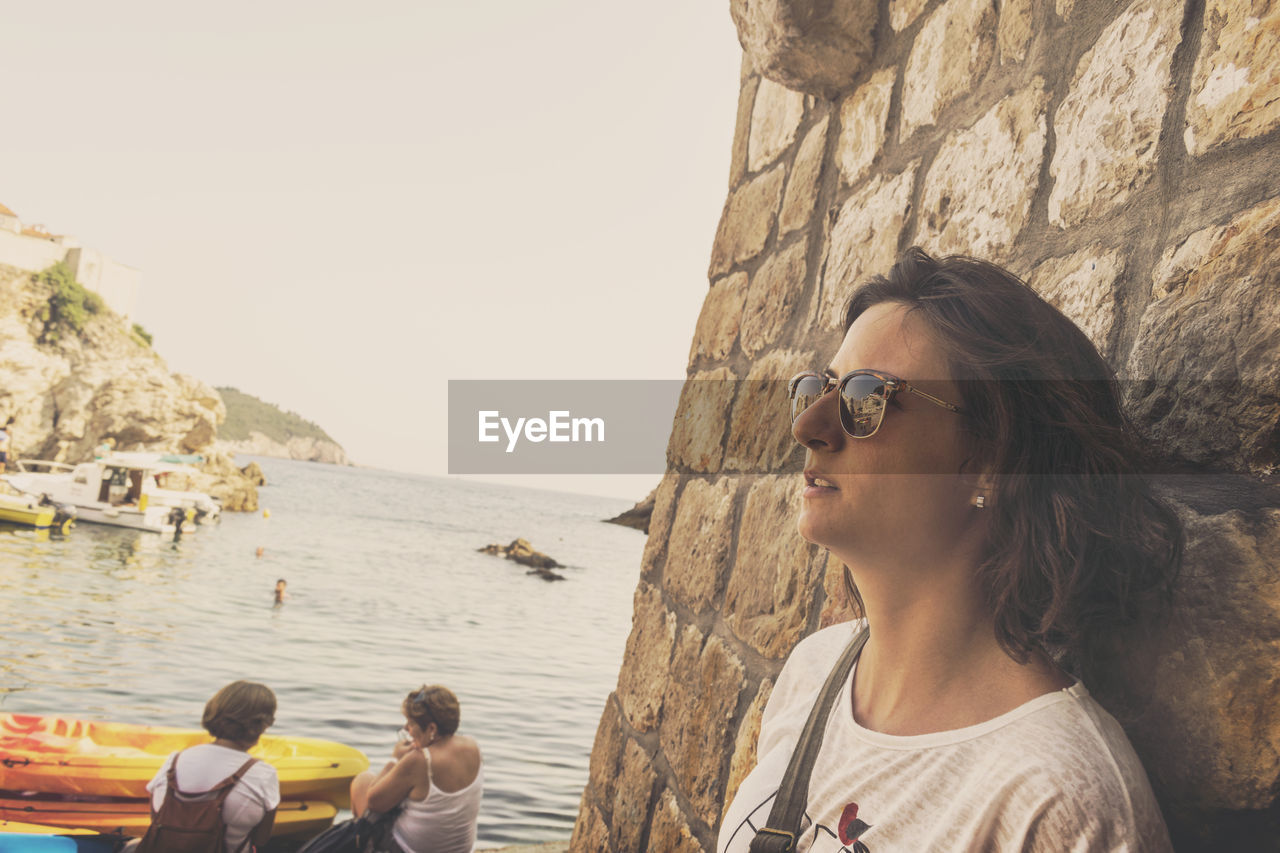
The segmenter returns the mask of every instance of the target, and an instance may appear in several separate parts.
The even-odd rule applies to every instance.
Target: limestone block
[[[1194,850],[1265,849],[1257,843],[1275,834],[1261,835],[1252,843],[1225,844],[1212,840],[1212,813],[1217,811],[1237,828],[1251,825],[1265,833],[1264,809],[1276,809],[1276,793],[1280,788],[1280,673],[1275,664],[1280,655],[1280,510],[1274,507],[1201,516],[1184,507],[1179,509],[1187,532],[1187,557],[1175,594],[1173,618],[1159,618],[1147,629],[1119,639],[1120,658],[1108,681],[1096,689],[1102,702],[1117,710],[1162,802],[1172,835]],[[1180,491],[1205,478],[1184,476]]]
[[[650,830],[648,850],[666,853],[705,853],[705,850],[693,834],[681,812],[676,798],[670,789],[665,789],[657,805]]]
[[[815,368],[817,355],[809,351],[777,350],[755,362],[742,386],[730,420],[730,431],[724,467],[754,473],[774,471],[786,463],[799,446],[792,435],[786,386],[789,379],[801,371]]]
[[[740,89],[734,136],[732,145],[729,187],[732,191],[741,182],[747,171],[748,145],[753,107],[756,95],[761,79],[758,75],[751,74],[743,79]]]
[[[660,732],[661,745],[677,785],[687,798],[697,818],[713,826],[719,814],[724,788],[721,763],[733,745],[731,724],[744,683],[744,667],[720,637],[707,638],[692,624],[682,632],[672,661],[671,676],[664,701],[666,713]]]
[[[684,604],[696,613],[705,612],[720,592],[726,575],[732,540],[732,522],[736,482],[728,478],[722,478],[715,483],[699,479],[691,480],[681,494],[670,536],[667,564],[664,573],[664,588],[673,600]]]
[[[1184,140],[1188,153],[1199,155],[1225,142],[1259,136],[1274,130],[1280,123],[1280,6],[1269,0],[1208,0],[1204,14],[1204,26],[1187,105]]]
[[[1147,182],[1156,165],[1158,136],[1170,96],[1170,64],[1180,38],[1183,0],[1136,0],[1106,28],[1092,48],[1079,61],[1068,91],[1053,118],[1057,148],[1049,169],[1055,181],[1048,202],[1049,222],[1065,229],[1113,210]]]
[[[767,677],[760,685],[755,697],[746,712],[738,728],[726,786],[724,801],[725,808],[732,802],[742,782],[757,763],[757,743],[759,739],[762,715],[773,687],[773,682]]]
[[[780,165],[760,175],[733,191],[729,196],[722,214],[713,246],[709,277],[714,279],[728,272],[734,264],[745,262],[758,255],[763,249],[776,220],[781,200],[785,167]]]
[[[737,339],[748,287],[748,276],[744,271],[721,278],[713,283],[704,302],[697,322],[690,354],[690,363],[702,358],[719,361],[727,357]]]
[[[614,849],[620,851],[641,850],[640,840],[649,816],[649,805],[657,777],[647,754],[634,740],[627,740],[624,748],[610,823],[610,834]]]
[[[826,137],[830,120],[825,116],[808,131],[796,155],[787,184],[779,221],[779,236],[785,235],[809,224],[816,209],[820,177],[824,159]]]
[[[675,503],[676,493],[681,479],[679,475],[669,472],[663,478],[656,490],[653,511],[650,518],[649,530],[644,551],[642,556],[641,571],[642,577],[656,584],[655,576],[663,556],[667,550],[667,542],[675,512]]]
[[[1168,294],[1150,304],[1142,314],[1136,339],[1126,367],[1128,411],[1164,456],[1266,475],[1275,472],[1280,455],[1276,437],[1280,428],[1280,302],[1274,295],[1280,288],[1280,199],[1272,199],[1238,214],[1224,227],[1198,233],[1168,250],[1156,269],[1167,277],[1153,283],[1153,291]]]
[[[670,465],[684,465],[695,471],[705,472],[718,470],[723,456],[723,439],[728,415],[736,388],[735,377],[727,367],[696,374],[683,385],[667,452]]]
[[[634,596],[633,626],[626,644],[622,666],[619,673],[617,696],[628,721],[634,729],[643,732],[653,729],[657,723],[668,676],[668,669],[676,633],[676,616],[665,609],[660,590],[641,580]]]
[[[725,622],[736,635],[766,657],[781,658],[801,639],[816,591],[820,571],[810,558],[811,547],[795,530],[800,505],[801,476],[761,476],[748,493],[740,524],[737,550],[723,610]]]
[[[841,328],[844,307],[855,288],[868,276],[889,271],[896,259],[903,226],[910,208],[912,190],[918,161],[901,174],[889,176],[876,175],[865,188],[852,195],[840,209],[830,235],[822,283],[822,294],[817,321],[822,328]]]
[[[924,180],[916,241],[938,254],[962,253],[997,261],[1004,260],[1028,218],[1044,155],[1047,132],[1045,109],[1048,98],[1042,79],[1036,77],[1031,86],[1000,101],[970,128],[951,135],[941,146]]]
[[[835,156],[844,185],[852,185],[866,175],[885,142],[890,99],[897,74],[896,68],[881,69],[840,104],[840,132]]]
[[[752,277],[747,294],[740,331],[741,348],[748,357],[752,357],[777,339],[780,332],[791,319],[796,306],[800,301],[805,286],[807,241],[802,239],[787,247],[780,249],[768,257]]]
[[[595,807],[584,803],[577,816],[569,845],[569,853],[600,853],[609,849],[608,845],[609,829],[603,818]]]
[[[941,111],[960,96],[970,91],[989,66],[995,50],[996,14],[993,0],[950,0],[937,8],[919,30],[904,72],[900,140],[907,140],[917,127],[935,124]]]
[[[1005,0],[1000,10],[997,34],[997,42],[1001,65],[1014,64],[1024,60],[1032,35],[1032,17],[1033,7],[1032,0]]]
[[[828,551],[824,555],[820,552],[817,558],[823,565],[823,587],[826,599],[822,610],[819,615],[819,628],[824,627],[862,617],[862,613],[856,601],[847,591],[844,579],[844,563]]]
[[[610,808],[616,796],[618,775],[624,747],[627,739],[622,728],[622,719],[616,704],[612,697],[606,702],[597,730],[589,762],[589,788],[584,794],[584,803],[590,800]]]
[[[1115,324],[1117,297],[1125,260],[1120,251],[1093,247],[1062,257],[1045,260],[1034,269],[1028,279],[1029,285],[1082,329],[1104,357],[1111,358],[1112,332]]]
[[[752,112],[748,148],[748,171],[755,172],[769,165],[795,142],[799,127],[804,117],[805,97],[803,93],[789,89],[766,78],[760,82]]]
[[[878,3],[873,0],[731,0],[730,9],[741,44],[757,70],[766,77],[794,90],[825,96],[847,87],[864,67],[874,48],[873,34],[877,21]]]
[[[910,26],[916,20],[927,5],[930,0],[890,0],[890,22],[892,29],[896,32],[900,32]]]

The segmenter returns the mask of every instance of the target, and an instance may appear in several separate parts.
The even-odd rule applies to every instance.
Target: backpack
[[[229,793],[258,759],[250,758],[233,774],[206,792],[192,794],[181,791],[176,783],[176,768],[179,752],[170,763],[167,773],[167,789],[160,810],[153,813],[151,823],[140,844],[132,853],[228,853],[225,844],[225,825],[222,818],[222,806]]]
[[[389,835],[391,828],[402,809],[402,804],[387,812],[380,814],[368,811],[359,818],[352,818],[332,826],[313,838],[297,852],[300,853],[366,853],[380,845]]]

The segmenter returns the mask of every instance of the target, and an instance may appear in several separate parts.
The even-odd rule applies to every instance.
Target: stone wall
[[[732,11],[745,51],[727,200],[711,254],[710,286],[691,348],[689,378],[783,379],[833,352],[840,338],[837,316],[854,283],[888,267],[905,246],[981,255],[1011,267],[1082,327],[1122,374],[1135,382],[1127,400],[1130,411],[1178,475],[1163,482],[1188,527],[1189,551],[1174,618],[1135,633],[1095,691],[1121,718],[1148,768],[1179,851],[1275,849],[1280,833],[1280,508],[1280,298],[1280,4],[1234,0],[884,0],[732,0]],[[670,441],[669,470],[657,496],[617,689],[604,703],[572,851],[713,851],[722,809],[753,762],[761,711],[786,654],[804,634],[850,615],[838,590],[839,566],[793,534],[801,456],[790,442],[783,402],[753,383],[689,382]]]

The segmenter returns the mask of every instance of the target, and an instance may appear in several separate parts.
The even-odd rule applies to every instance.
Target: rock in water
[[[529,541],[523,538],[517,538],[508,545],[491,544],[478,549],[479,552],[494,555],[500,555],[533,569],[529,574],[540,574],[544,572],[556,576],[545,579],[563,579],[563,577],[547,570],[561,566],[556,560],[545,554],[534,549]]]
[[[654,488],[649,495],[631,508],[612,518],[605,519],[605,523],[612,523],[630,527],[648,533],[650,521],[654,507],[657,488]]]

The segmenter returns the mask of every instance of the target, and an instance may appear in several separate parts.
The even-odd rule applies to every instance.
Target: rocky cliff
[[[92,457],[93,449],[106,438],[113,438],[118,449],[199,453],[212,458],[218,427],[227,412],[217,390],[196,378],[170,372],[162,359],[140,338],[126,330],[120,318],[104,307],[88,311],[70,327],[49,312],[56,286],[26,271],[0,264],[0,424],[9,421],[13,456],[75,463]],[[256,509],[256,489],[226,459],[210,458],[201,484],[229,509]]]
[[[230,453],[240,453],[343,465],[353,464],[342,447],[317,425],[292,412],[286,412],[275,405],[230,387],[222,387],[217,389],[226,407],[227,415],[219,433],[218,449]]]

